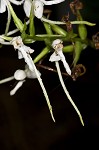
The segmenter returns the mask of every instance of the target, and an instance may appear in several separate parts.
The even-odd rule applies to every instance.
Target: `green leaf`
[[[8,1],[7,1],[10,12],[13,18],[14,22],[16,26],[20,31],[21,33],[23,30],[24,24],[22,22],[17,16],[14,11],[12,7]]]

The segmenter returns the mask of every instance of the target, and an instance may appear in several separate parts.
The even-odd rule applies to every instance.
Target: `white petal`
[[[34,52],[35,51],[28,46],[24,45],[22,47],[26,53],[30,54]]]
[[[60,56],[56,55],[55,51],[50,57],[49,61],[54,62],[55,61],[59,61],[60,60]]]
[[[26,74],[24,70],[23,70],[17,69],[19,70],[16,70],[14,74],[14,78],[17,80],[24,80],[26,78]]]
[[[67,73],[70,75],[71,75],[71,71],[69,66],[62,51],[58,51],[58,56],[59,54],[60,59],[63,63],[64,67],[65,68]]]
[[[28,18],[30,15],[31,8],[32,2],[31,4],[30,0],[25,0],[23,7],[26,15]]]
[[[63,61],[64,68],[65,68],[67,73],[70,75],[71,75],[71,71],[69,66],[67,62],[65,61],[67,60]]]
[[[20,5],[25,1],[23,0],[19,1],[15,0],[9,0],[10,2],[16,5]]]
[[[3,43],[4,41],[4,39],[0,38],[0,43]]]
[[[24,47],[20,47],[19,51],[21,52],[23,57],[25,61],[29,67],[30,70],[33,71],[34,71],[33,62],[32,58],[30,57],[29,53],[26,52],[23,48]]]
[[[1,0],[0,5],[0,13],[4,13],[6,10],[6,2],[3,0]]]
[[[43,14],[43,13],[44,7],[43,9],[44,5],[41,1],[37,0],[34,0],[33,2],[34,8],[34,14],[38,19],[42,18]]]
[[[52,42],[52,46],[53,48],[57,45],[61,43],[62,43],[64,42],[60,39],[57,39]]]
[[[22,59],[23,57],[22,53],[19,51],[18,52],[18,59]]]
[[[28,53],[26,58],[25,56],[25,61],[29,67],[29,69],[33,72],[34,72],[34,68],[33,61],[30,55]]]
[[[11,43],[14,47],[14,49],[18,49],[24,45],[21,37],[19,35],[18,37],[14,37],[11,42]]]
[[[51,5],[60,3],[66,0],[53,0],[49,1],[43,0],[39,0],[45,4],[43,5]]]

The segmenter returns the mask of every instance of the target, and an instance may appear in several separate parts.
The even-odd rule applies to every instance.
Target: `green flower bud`
[[[33,8],[33,4],[31,7],[30,17],[29,18],[30,22],[29,25],[29,32],[31,36],[34,36],[35,35],[35,31],[34,20]]]
[[[84,40],[87,38],[87,29],[85,25],[83,24],[79,24],[78,27],[78,32],[81,39]]]
[[[66,36],[67,34],[67,32],[63,29],[57,25],[53,24],[50,24],[52,28],[53,31],[60,35]]]
[[[45,29],[47,33],[47,34],[52,35],[53,33],[51,29],[51,25],[45,22],[43,22]]]
[[[45,55],[49,53],[50,49],[49,47],[45,47],[41,52],[42,53],[38,53],[40,54],[36,56],[34,60],[34,63],[36,63],[42,59]]]
[[[64,46],[63,48],[63,52],[67,53],[68,52],[73,52],[74,48],[74,46],[72,45],[67,45],[69,46]]]
[[[75,51],[74,58],[74,62],[73,60],[74,67],[76,65],[80,57],[80,55],[83,49],[82,43],[80,41],[76,41],[74,47],[74,53]]]

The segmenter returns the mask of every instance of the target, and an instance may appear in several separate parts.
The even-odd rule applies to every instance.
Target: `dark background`
[[[84,128],[81,124],[79,118],[74,109],[68,100],[62,89],[58,79],[57,73],[50,72],[50,71],[39,68],[40,72],[41,72],[43,81],[47,91],[53,108],[53,112],[56,120],[56,124],[52,121],[47,105],[41,89],[37,80],[33,80],[27,79],[23,85],[17,92],[13,97],[9,95],[10,90],[16,85],[16,80],[0,85],[0,150],[52,150],[79,149],[83,148],[84,149],[99,149],[98,141],[99,129],[99,94],[98,96],[99,88],[99,51],[92,49],[89,47],[82,52],[79,62],[83,64],[86,68],[86,74],[78,78],[75,82],[69,77],[63,76],[66,85],[71,96],[78,107],[83,117],[85,124]],[[24,69],[24,60],[17,60],[17,52],[10,46],[3,46],[0,54],[0,79],[2,79],[13,75],[14,71],[18,69]],[[93,34],[99,31],[98,24],[99,26],[99,1],[97,0],[92,1],[88,0],[81,0],[84,4],[84,8],[82,12],[84,19],[92,22],[96,22],[96,27],[88,27],[88,35],[90,39]],[[70,2],[72,2],[67,0],[63,3],[58,5],[50,6],[53,11],[51,16],[53,20],[61,19],[62,15],[67,14],[70,10],[68,7]],[[0,33],[3,33],[6,20],[7,13],[2,14],[4,15],[0,15]],[[37,50],[43,48],[43,44],[41,42],[37,42],[37,44],[33,45],[33,48]],[[20,11],[17,11],[22,7],[21,6],[17,8],[13,5],[17,13],[19,17],[23,19],[24,12],[22,16]],[[49,57],[45,59],[44,65],[49,65],[48,60]],[[70,16],[72,21],[75,18],[72,14]],[[36,24],[41,23],[37,20]],[[13,28],[13,22],[11,26]]]

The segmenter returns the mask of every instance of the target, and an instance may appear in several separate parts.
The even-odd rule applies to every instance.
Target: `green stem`
[[[14,76],[11,76],[11,77],[1,80],[0,79],[0,84],[2,84],[8,82],[12,80],[14,80]]]
[[[89,26],[95,26],[96,24],[95,23],[91,23],[87,21],[71,21],[71,24],[85,24]]]
[[[9,1],[7,0],[6,1],[8,6],[14,21],[16,26],[20,31],[21,33],[23,30],[24,24],[22,22],[17,16],[14,11]]]
[[[74,47],[75,54],[74,55],[74,62],[73,60],[74,67],[76,65],[80,57],[81,53],[83,49],[82,43],[80,41],[76,41]]]
[[[5,40],[10,41],[12,40],[12,37],[8,37],[3,35],[1,35],[0,38]]]
[[[66,23],[65,22],[57,21],[53,21],[42,17],[41,20],[42,21],[46,22],[50,24],[55,24],[62,25],[66,25]],[[85,24],[89,26],[95,26],[96,24],[95,23],[91,23],[87,21],[71,21],[71,24]]]
[[[63,29],[57,25],[53,24],[50,24],[52,28],[53,31],[60,35],[66,36],[67,34],[67,32]]]
[[[49,47],[45,47],[39,54],[40,55],[37,55],[33,61],[35,63],[39,62],[43,57],[49,53],[50,49]]]
[[[6,24],[5,35],[7,35],[11,21],[11,15],[8,7],[7,6],[8,12],[7,23]]]
[[[35,35],[35,31],[34,20],[33,7],[33,5],[31,5],[31,9],[30,16],[29,21],[30,19],[29,28],[29,32],[31,36],[34,36]]]
[[[48,35],[52,35],[53,33],[51,29],[51,25],[45,22],[43,22],[45,29]]]
[[[63,52],[65,53],[70,52],[68,53],[73,52],[74,48],[74,46],[72,45],[68,45],[63,47]]]

